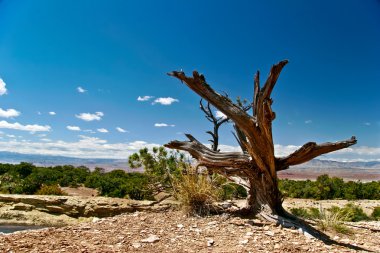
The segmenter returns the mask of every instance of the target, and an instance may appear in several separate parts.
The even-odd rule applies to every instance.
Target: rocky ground
[[[33,231],[26,231],[0,236],[0,252],[109,252],[240,252],[361,252],[379,252],[380,232],[380,222],[369,222],[358,224],[364,228],[353,228],[354,233],[350,235],[338,235],[330,234],[335,240],[342,244],[326,245],[320,241],[309,238],[297,231],[266,224],[256,220],[233,217],[225,214],[203,218],[186,217],[181,211],[168,211],[164,212],[136,212],[108,218],[95,218],[90,222],[77,225],[58,228],[50,228]]]
[[[55,196],[33,195],[0,194],[0,224],[17,224],[47,226],[61,226],[70,225],[85,221],[90,220],[94,217],[106,217],[124,213],[139,211],[161,211],[169,209],[173,206],[170,200],[159,198],[155,201],[137,201],[133,200],[116,198],[96,197],[72,196]]]
[[[176,202],[160,195],[156,201],[138,201],[97,197],[51,196],[5,195],[0,195],[0,222],[16,221],[25,224],[55,224],[68,226],[30,231],[23,231],[0,235],[0,252],[134,252],[350,252],[365,251],[380,252],[380,221],[362,222],[349,224],[353,234],[345,235],[327,232],[330,237],[337,241],[337,244],[327,245],[320,241],[309,238],[296,230],[287,229],[267,224],[254,219],[245,219],[225,214],[201,218],[187,217],[180,211],[175,211]],[[328,208],[334,205],[343,206],[348,202],[344,200],[329,200],[323,201],[292,199],[286,199],[283,206],[288,209],[295,207],[317,207]],[[370,214],[375,206],[380,206],[380,201],[363,200],[354,202]],[[219,203],[227,208],[236,208],[242,205],[244,201]],[[112,217],[100,218],[108,215],[123,214]]]

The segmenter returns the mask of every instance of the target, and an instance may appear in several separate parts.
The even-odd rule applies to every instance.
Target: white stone
[[[150,234],[152,235],[148,235],[150,236],[146,238],[141,240],[141,242],[146,243],[152,243],[156,242],[160,240],[160,238],[156,235]]]

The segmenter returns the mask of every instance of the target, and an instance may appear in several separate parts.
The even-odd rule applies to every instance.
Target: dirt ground
[[[309,238],[297,231],[266,224],[254,219],[244,219],[225,214],[201,218],[193,217],[188,217],[180,211],[168,211],[155,213],[138,212],[100,219],[96,218],[91,222],[84,223],[77,225],[58,228],[49,228],[32,231],[24,231],[6,235],[0,235],[0,252],[85,252],[89,253],[100,252],[180,252],[368,252],[380,252],[380,222],[366,222],[356,223],[352,235],[328,234],[340,244],[327,245],[320,241]]]

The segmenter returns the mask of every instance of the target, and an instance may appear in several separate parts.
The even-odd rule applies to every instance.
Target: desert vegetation
[[[179,188],[189,186],[181,186],[180,182],[191,182],[191,176],[196,181],[203,182],[204,173],[199,174],[199,179],[195,177],[188,162],[181,154],[168,152],[162,147],[150,151],[143,149],[131,156],[129,161],[136,167],[143,166],[145,173],[132,172],[128,173],[122,170],[115,170],[108,172],[101,168],[97,168],[92,171],[85,167],[64,166],[46,167],[39,167],[29,163],[11,164],[0,164],[0,192],[15,194],[48,194],[61,195],[57,189],[58,185],[62,187],[77,187],[82,185],[90,188],[97,189],[101,196],[137,199],[151,199],[153,194],[160,191],[165,191],[172,194]],[[307,180],[303,181],[284,179],[278,181],[280,191],[285,197],[296,198],[305,198],[321,200],[334,199],[345,199],[349,200],[366,199],[380,200],[380,181],[367,182],[353,181],[345,182],[340,178],[321,175],[315,181]],[[238,198],[244,198],[248,195],[245,188],[235,183],[228,181],[224,177],[214,174],[210,181],[215,192],[218,200],[222,200]]]

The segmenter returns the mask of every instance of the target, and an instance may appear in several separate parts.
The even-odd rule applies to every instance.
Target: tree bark
[[[317,144],[313,142],[307,143],[293,153],[288,156],[279,158],[275,157],[272,133],[272,121],[276,118],[271,106],[273,102],[270,96],[283,68],[289,62],[285,60],[273,66],[263,87],[260,89],[260,72],[256,73],[254,80],[254,88],[253,101],[249,109],[252,109],[252,115],[249,115],[247,110],[232,102],[229,98],[214,91],[206,81],[204,77],[194,70],[192,77],[186,76],[184,72],[172,71],[169,75],[177,78],[200,96],[226,115],[229,119],[233,121],[236,132],[235,136],[243,152],[217,152],[208,148],[187,133],[188,141],[173,141],[165,145],[169,148],[187,151],[198,161],[198,166],[203,166],[240,184],[248,190],[247,209],[250,214],[259,214],[263,217],[271,220],[275,220],[285,226],[306,226],[303,222],[286,212],[282,206],[282,196],[278,188],[277,171],[285,170],[291,166],[306,162],[320,155],[348,147],[356,143],[355,137],[341,142]]]

